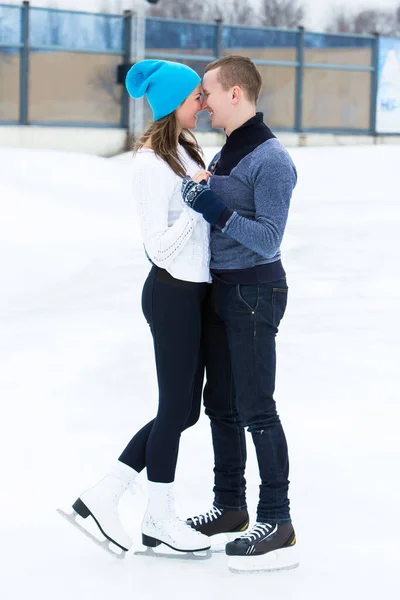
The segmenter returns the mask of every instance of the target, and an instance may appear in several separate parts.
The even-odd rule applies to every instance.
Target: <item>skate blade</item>
[[[133,552],[134,555],[144,556],[156,558],[162,558],[178,560],[193,561],[202,561],[210,559],[212,555],[210,549],[202,551],[192,552],[179,552],[172,549],[170,551],[167,547],[164,552],[159,551],[155,551],[151,548],[147,546],[146,550]]]
[[[115,558],[122,560],[125,558],[126,552],[117,546],[112,542],[108,539],[100,540],[82,526],[76,519],[78,515],[74,510],[72,513],[68,513],[60,509],[56,509],[56,512],[65,519],[87,537],[95,544],[101,548],[106,552],[111,555]],[[116,548],[115,552],[113,548]]]
[[[267,554],[256,556],[230,556],[228,562],[228,570],[234,573],[243,573],[266,572],[296,569],[299,565],[298,554],[295,548],[282,548],[284,549],[268,552]]]
[[[225,553],[225,548],[226,544],[232,541],[240,536],[242,534],[239,532],[230,532],[226,533],[216,534],[209,537],[209,541],[211,544],[211,550],[213,554]]]

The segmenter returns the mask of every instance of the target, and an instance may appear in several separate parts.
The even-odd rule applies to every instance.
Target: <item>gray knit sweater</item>
[[[280,259],[280,247],[286,225],[291,197],[297,180],[296,169],[288,153],[277,139],[273,138],[261,144],[243,158],[232,170],[228,176],[213,175],[209,181],[210,188],[216,197],[234,211],[222,229],[217,226],[211,227],[211,269],[247,269],[258,265],[275,262]],[[220,154],[217,154],[211,164],[218,160]]]

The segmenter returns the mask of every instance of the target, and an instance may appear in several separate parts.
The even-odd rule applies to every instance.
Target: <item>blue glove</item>
[[[224,203],[217,199],[208,186],[206,181],[203,181],[199,184],[193,181],[190,176],[185,176],[182,181],[182,185],[181,189],[184,202],[191,208],[197,212],[202,214],[205,220],[214,225],[218,223],[218,225],[223,227],[230,216],[232,212]],[[220,223],[221,217],[224,223]]]

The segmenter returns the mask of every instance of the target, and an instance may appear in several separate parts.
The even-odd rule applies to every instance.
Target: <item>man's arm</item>
[[[253,172],[255,213],[255,219],[253,220],[241,216],[234,211],[225,223],[215,224],[223,233],[231,237],[253,251],[268,259],[273,257],[278,253],[286,226],[291,197],[297,180],[296,170],[289,156],[282,152],[274,152],[268,159],[256,164]]]
[[[194,184],[184,180],[182,188],[183,197],[186,203],[196,211],[201,213],[205,219],[223,232],[248,248],[266,258],[273,258],[278,252],[286,225],[291,196],[297,180],[296,170],[288,154],[282,149],[260,157],[254,166],[251,176],[254,187],[255,216],[254,220],[243,217],[218,200],[208,186]]]

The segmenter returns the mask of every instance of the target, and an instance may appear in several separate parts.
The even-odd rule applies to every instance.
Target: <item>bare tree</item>
[[[222,4],[220,0],[193,0],[189,3],[188,0],[161,0],[159,4],[151,7],[148,14],[152,16],[171,18],[186,20],[195,20],[207,22],[213,22],[217,19],[221,18],[226,24],[238,24],[249,25],[254,24],[255,18],[254,10],[251,4],[250,0],[225,0]]]
[[[335,10],[331,15],[328,25],[325,30],[326,32],[337,33],[369,34],[377,32],[383,35],[398,35],[400,32],[400,5],[395,12],[388,10],[381,9],[375,10],[365,10],[355,13],[351,13],[347,11],[342,7]]]
[[[163,0],[156,5],[152,6],[148,12],[149,16],[188,20],[196,20],[203,21],[207,20],[209,6],[207,0]]]
[[[256,17],[254,9],[249,0],[225,0],[223,8],[222,9],[220,0],[208,0],[209,8],[208,13],[209,21],[212,21],[220,17],[226,24],[237,25],[256,25]]]
[[[299,0],[261,0],[259,12],[259,21],[260,25],[268,27],[287,28],[295,28],[301,25],[305,16],[305,9]]]
[[[106,9],[101,11],[103,12],[117,15],[121,15],[123,11],[122,4],[122,0],[103,0],[103,8]]]

